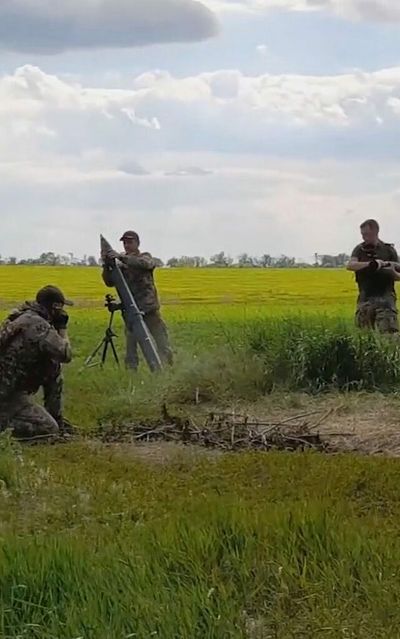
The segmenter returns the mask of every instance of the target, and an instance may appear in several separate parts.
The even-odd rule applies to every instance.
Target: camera
[[[369,260],[375,260],[377,259],[376,248],[374,245],[369,244],[364,246],[364,249],[367,256]]]
[[[110,294],[106,294],[104,306],[107,308],[110,313],[113,313],[123,308],[122,303],[117,302],[115,298],[115,297]]]

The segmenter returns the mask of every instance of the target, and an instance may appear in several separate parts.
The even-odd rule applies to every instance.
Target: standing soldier
[[[160,305],[154,279],[154,271],[156,267],[156,262],[150,254],[139,250],[140,242],[138,234],[133,231],[126,231],[119,240],[123,242],[124,252],[120,253],[112,250],[102,256],[104,262],[102,275],[104,283],[111,288],[113,284],[106,258],[120,260],[122,270],[127,283],[140,310],[143,314],[143,318],[155,342],[158,352],[163,363],[173,364],[173,356],[169,341],[167,328],[160,314]],[[138,348],[137,340],[133,332],[126,330],[126,366],[137,371],[138,365]]]
[[[363,242],[355,247],[347,267],[350,271],[354,272],[359,290],[359,294],[357,302],[356,319],[357,326],[361,328],[373,328],[382,333],[399,333],[399,328],[396,304],[395,282],[400,280],[400,274],[397,270],[400,266],[397,253],[393,245],[385,243],[379,239],[379,223],[375,220],[369,219],[361,224],[360,228]]]
[[[10,314],[0,329],[0,431],[10,428],[14,436],[21,438],[29,438],[51,436],[66,432],[70,427],[62,415],[62,398],[63,384],[61,370],[61,364],[71,362],[71,349],[67,332],[68,316],[64,309],[64,305],[72,305],[58,288],[51,286],[46,286],[38,292],[34,302],[27,302]],[[32,396],[43,387],[44,399],[44,407],[34,402]]]

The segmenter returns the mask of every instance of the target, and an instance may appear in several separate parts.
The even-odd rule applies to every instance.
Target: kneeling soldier
[[[63,386],[61,364],[71,362],[71,349],[67,332],[68,316],[64,309],[64,305],[73,305],[57,287],[47,286],[38,292],[35,301],[27,302],[10,314],[0,329],[0,431],[10,428],[16,438],[33,438],[39,436],[55,435],[65,432],[67,423],[62,417],[62,396]],[[34,402],[33,395],[37,393],[42,386],[44,397],[44,407]]]

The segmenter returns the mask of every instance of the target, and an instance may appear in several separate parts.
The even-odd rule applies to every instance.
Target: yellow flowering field
[[[352,275],[342,269],[253,269],[184,268],[180,269],[157,269],[156,281],[166,313],[171,318],[187,316],[200,318],[210,313],[215,313],[219,316],[242,317],[248,311],[252,313],[301,312],[318,311],[335,314],[348,313],[353,308],[356,292]],[[31,298],[37,289],[48,283],[60,286],[68,296],[74,299],[78,309],[88,309],[101,308],[107,290],[102,281],[100,268],[85,267],[0,266],[0,308],[8,308],[19,301]]]

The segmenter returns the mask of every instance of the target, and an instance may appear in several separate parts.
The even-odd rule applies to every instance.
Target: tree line
[[[188,256],[172,257],[164,263],[161,259],[155,258],[157,266],[171,268],[234,268],[310,268],[314,267],[331,268],[337,268],[344,267],[350,258],[347,254],[329,255],[315,253],[313,262],[298,261],[293,257],[283,255],[276,257],[266,254],[259,256],[253,256],[247,253],[242,253],[235,259],[221,251],[208,259],[201,256]],[[60,255],[53,252],[45,252],[36,258],[18,259],[14,257],[0,258],[0,265],[36,265],[59,266],[78,266],[97,267],[101,265],[101,261],[93,255],[76,258],[72,252],[67,255]]]

